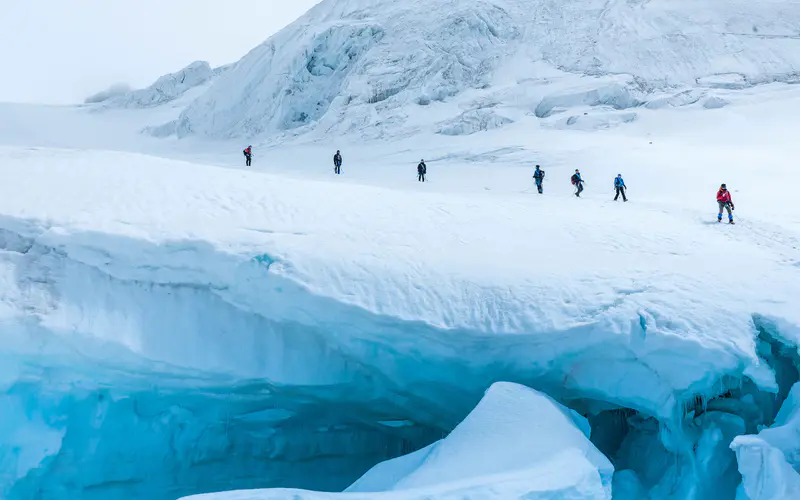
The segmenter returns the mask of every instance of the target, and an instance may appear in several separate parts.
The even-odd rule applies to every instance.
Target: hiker
[[[425,182],[425,176],[427,172],[427,167],[424,161],[425,160],[421,160],[417,167],[418,173],[418,181],[421,182]]]
[[[725,183],[722,183],[717,193],[717,200],[719,208],[718,217],[718,222],[721,222],[723,214],[723,209],[727,210],[728,218],[730,224],[735,224],[733,219],[732,210],[735,209],[730,192],[728,191]]]
[[[253,146],[249,145],[243,150],[243,153],[246,159],[246,166],[251,166],[252,156],[252,147]]]
[[[627,202],[626,193],[626,186],[623,179],[621,174],[617,174],[619,175],[614,179],[614,186],[616,194],[615,193],[614,201],[617,201],[621,193],[624,202]]]
[[[337,150],[333,158],[333,160],[335,168],[334,170],[336,175],[340,174],[342,162],[342,157],[339,150]]]
[[[541,170],[539,165],[536,165],[535,170],[533,177],[539,194],[543,194],[543,180],[545,176],[545,171]]]
[[[583,182],[584,182],[578,169],[576,169],[575,172],[571,178],[571,181],[574,186],[576,186],[576,191],[575,193],[576,197],[580,197],[580,194],[583,190]]]

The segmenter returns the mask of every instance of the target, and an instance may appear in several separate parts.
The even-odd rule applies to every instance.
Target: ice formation
[[[284,498],[309,499],[368,499],[478,498],[503,500],[564,498],[594,500],[610,499],[613,466],[589,441],[589,424],[584,418],[534,390],[514,384],[499,383],[492,386],[478,405],[447,437],[411,454],[378,464],[341,494],[322,495],[306,491],[268,490],[237,493],[231,492],[193,497],[197,500],[264,500]]]
[[[204,84],[215,77],[227,71],[228,67],[212,69],[208,62],[202,61],[195,61],[179,71],[165,75],[157,79],[153,84],[146,88],[118,94],[102,100],[103,105],[107,107],[119,107],[138,108],[162,105],[178,98],[189,90]]]
[[[800,254],[792,165],[800,154],[794,124],[800,109],[800,89],[783,83],[798,78],[798,2],[632,2],[327,0],[223,72],[198,63],[145,89],[99,104],[70,109],[0,104],[0,495],[7,500],[144,498],[162,500],[235,489],[222,498],[388,499],[539,496],[618,499],[763,500],[793,495],[797,487],[797,428]],[[734,189],[737,226],[717,225],[713,194],[721,181]],[[611,180],[621,171],[630,187],[630,203],[611,202]],[[568,178],[579,167],[588,182],[584,199],[574,199]],[[345,154],[344,175],[331,181],[327,163],[337,148]],[[531,189],[532,166],[541,163],[547,172],[543,197]],[[255,145],[255,164],[246,172],[240,168],[244,136]],[[413,169],[422,156],[429,163],[429,184],[416,184]]]
[[[682,2],[660,0],[631,2],[595,0],[565,2],[557,0],[427,1],[324,0],[301,18],[246,55],[234,69],[173,122],[157,132],[222,138],[269,135],[281,132],[302,133],[314,128],[325,134],[349,132],[369,133],[373,128],[393,134],[429,129],[430,124],[418,128],[413,117],[424,111],[415,108],[457,99],[462,95],[507,96],[509,90],[517,95],[504,101],[522,113],[535,109],[538,116],[552,108],[552,100],[539,102],[539,89],[565,81],[586,86],[588,95],[565,98],[603,102],[611,98],[616,106],[636,105],[632,92],[645,97],[652,92],[712,85],[718,88],[746,87],[754,84],[794,79],[800,68],[800,56],[795,43],[800,17],[797,1],[756,3],[747,0]],[[610,88],[592,78],[620,74],[630,82],[629,88]]]
[[[740,498],[752,500],[787,499],[800,497],[800,426],[800,384],[795,384],[789,396],[771,427],[763,430],[757,435],[737,436],[730,445],[736,452],[739,468],[743,478]]]
[[[781,260],[793,252],[776,240],[738,241],[674,212],[619,211],[612,205],[589,213],[567,196],[553,195],[535,206],[517,194],[508,198],[452,193],[445,196],[355,184],[330,184],[116,152],[5,148],[1,153],[7,181],[1,192],[4,339],[2,375],[4,398],[1,492],[14,500],[37,494],[50,498],[103,498],[127,493],[165,499],[192,493],[254,487],[293,487],[339,491],[377,462],[425,447],[455,426],[491,382],[513,379],[545,392],[589,418],[593,443],[617,466],[620,490],[703,498],[711,484],[723,499],[739,482],[735,457],[727,446],[736,435],[754,431],[777,411],[773,396],[793,381],[791,357],[768,346],[793,344],[795,268]],[[751,315],[753,310],[789,320],[785,325]],[[536,218],[541,209],[560,214],[558,218]],[[766,279],[769,289],[745,286]],[[541,264],[530,266],[532,247]],[[771,332],[756,344],[758,329]],[[102,463],[130,463],[110,470]]]

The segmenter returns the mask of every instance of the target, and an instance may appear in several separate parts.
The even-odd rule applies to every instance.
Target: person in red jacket
[[[730,192],[726,189],[726,184],[723,183],[717,193],[717,198],[719,209],[718,218],[718,222],[721,222],[724,209],[727,210],[729,222],[730,224],[734,224],[732,210],[734,210],[734,206]]]
[[[249,145],[243,150],[243,153],[246,159],[246,166],[251,166],[252,156],[252,147],[253,146]]]

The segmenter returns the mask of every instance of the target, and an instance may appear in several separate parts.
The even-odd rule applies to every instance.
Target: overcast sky
[[[304,13],[320,0],[3,0],[0,27],[0,101],[52,103],[56,104],[82,102],[84,98],[115,83],[127,83],[136,88],[147,86],[159,76],[178,70],[194,60],[207,60],[214,66],[235,61],[272,34]]]

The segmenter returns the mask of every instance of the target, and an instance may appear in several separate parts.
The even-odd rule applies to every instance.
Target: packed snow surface
[[[379,464],[341,494],[322,495],[306,491],[268,490],[245,492],[230,492],[192,497],[197,500],[260,500],[286,498],[306,499],[427,498],[543,499],[562,498],[601,500],[611,498],[612,464],[589,442],[589,424],[584,418],[534,390],[514,384],[499,383],[493,385],[475,409],[445,438],[417,452]]]

